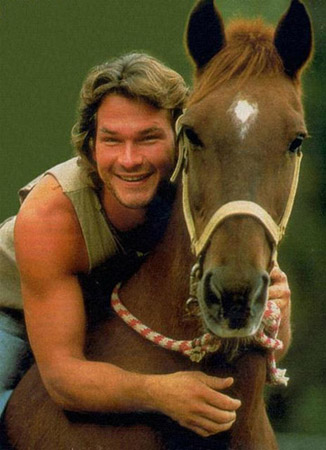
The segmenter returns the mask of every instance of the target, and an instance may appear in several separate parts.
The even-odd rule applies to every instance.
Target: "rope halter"
[[[197,257],[203,253],[213,233],[218,226],[229,217],[236,216],[249,216],[254,218],[263,225],[269,236],[273,244],[272,260],[276,262],[277,246],[284,235],[287,224],[292,210],[297,189],[302,156],[302,152],[298,151],[297,153],[294,172],[288,200],[282,217],[278,225],[267,211],[255,202],[241,200],[228,202],[220,207],[213,215],[205,227],[201,235],[197,236],[195,225],[190,205],[189,192],[189,182],[187,170],[187,162],[190,146],[189,140],[187,138],[180,122],[183,116],[181,114],[176,123],[176,131],[178,146],[178,160],[174,171],[171,177],[171,182],[175,182],[182,169],[183,197],[183,210],[186,223],[191,242],[192,253]]]

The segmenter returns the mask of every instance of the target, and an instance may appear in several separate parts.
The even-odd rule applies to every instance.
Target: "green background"
[[[0,0],[0,178],[1,182],[0,221],[17,212],[18,205],[16,190],[49,167],[70,157],[72,153],[70,142],[70,129],[74,123],[80,87],[86,74],[91,67],[121,53],[133,50],[144,50],[156,56],[178,71],[191,83],[191,67],[185,55],[182,42],[186,18],[194,2],[188,0]],[[292,346],[287,357],[280,365],[286,367],[291,378],[288,388],[274,388],[266,392],[274,428],[279,432],[303,434],[295,445],[283,434],[279,440],[285,449],[326,448],[322,438],[326,433],[326,275],[325,221],[326,201],[326,158],[324,146],[326,127],[324,118],[326,62],[325,39],[326,4],[321,0],[305,0],[313,19],[316,38],[315,58],[304,80],[304,100],[311,139],[304,146],[304,157],[298,194],[287,234],[280,250],[280,264],[288,275],[292,291],[294,336]],[[215,0],[225,18],[246,15],[260,15],[275,24],[289,4],[288,0]],[[309,443],[305,441],[304,435],[309,436]]]

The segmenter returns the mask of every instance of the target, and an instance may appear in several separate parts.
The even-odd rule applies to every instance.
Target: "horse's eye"
[[[293,153],[294,153],[299,150],[304,140],[305,135],[298,135],[291,143],[289,147],[289,151]]]
[[[202,141],[200,139],[195,131],[191,128],[186,127],[185,129],[185,133],[191,144],[198,147],[202,147],[203,145]]]

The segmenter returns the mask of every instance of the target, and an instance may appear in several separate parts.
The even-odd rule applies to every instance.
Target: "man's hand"
[[[220,378],[209,376],[200,372],[176,372],[178,373],[154,377],[151,381],[151,385],[150,390],[154,399],[155,408],[175,420],[182,426],[191,430],[204,437],[228,430],[233,424],[236,419],[236,410],[240,407],[241,402],[219,392],[219,391],[227,388],[233,384],[233,378]]]
[[[286,312],[290,313],[291,303],[291,292],[288,283],[287,277],[285,273],[281,271],[280,266],[274,266],[270,274],[271,284],[269,288],[269,300],[274,300],[281,310],[283,316]]]
[[[291,339],[291,328],[290,324],[291,308],[291,293],[288,282],[286,274],[282,272],[279,266],[274,266],[270,274],[271,284],[269,288],[269,300],[273,300],[279,307],[281,311],[281,321],[279,329],[278,338],[282,341],[284,346],[283,349],[276,352],[276,360],[278,360],[285,355],[289,347]]]

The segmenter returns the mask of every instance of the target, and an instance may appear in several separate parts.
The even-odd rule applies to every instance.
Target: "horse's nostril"
[[[208,274],[205,278],[204,282],[205,296],[205,300],[207,304],[212,306],[213,305],[220,304],[221,302],[220,296],[218,290],[212,283],[212,274]]]
[[[219,304],[220,302],[216,294],[210,289],[208,289],[207,296],[206,298],[208,303],[213,305],[214,304]]]

